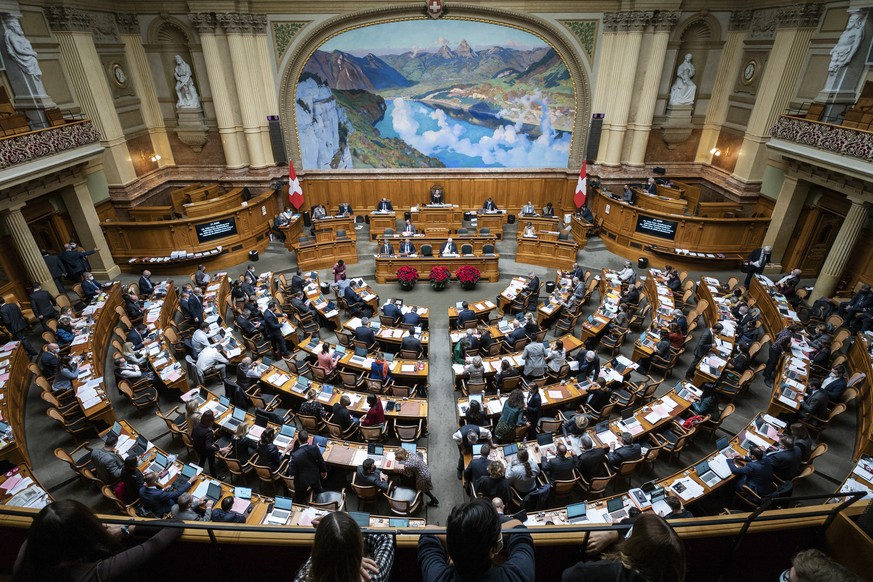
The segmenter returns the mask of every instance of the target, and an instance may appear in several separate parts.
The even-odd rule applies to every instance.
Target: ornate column
[[[628,126],[630,133],[631,145],[626,164],[633,166],[643,166],[658,94],[658,87],[663,69],[665,56],[670,33],[677,23],[679,16],[677,12],[661,12],[652,18],[653,28],[652,41],[645,67],[645,75],[639,96],[635,121]]]
[[[852,204],[829,253],[824,263],[817,279],[809,301],[814,301],[820,297],[831,295],[836,287],[848,259],[857,241],[858,236],[870,213],[871,205],[866,201],[848,197]]]
[[[226,167],[230,169],[239,169],[248,165],[247,152],[243,149],[231,101],[227,93],[233,89],[226,77],[216,35],[218,22],[215,13],[193,13],[188,15],[191,23],[199,35],[206,65],[208,78],[216,114],[218,130],[224,152]]]
[[[107,149],[104,155],[104,165],[109,183],[115,185],[125,185],[136,179],[131,157],[105,73],[94,44],[92,34],[94,24],[91,15],[79,9],[62,7],[49,7],[45,12],[52,30],[58,40],[63,62],[70,76],[77,101],[102,135],[102,143]]]
[[[89,261],[92,267],[92,271],[97,279],[112,279],[120,274],[120,268],[115,264],[104,236],[91,194],[86,181],[82,180],[76,183],[71,187],[67,187],[62,190],[62,197],[68,212],[76,229],[80,244],[86,249],[96,248],[98,252],[89,256]]]
[[[734,11],[730,19],[729,29],[722,52],[713,86],[707,111],[695,159],[696,162],[709,163],[712,157],[710,152],[717,144],[722,125],[726,120],[732,86],[737,78],[741,66],[744,47],[744,41],[752,16],[752,10]]]
[[[115,16],[127,60],[131,67],[128,73],[132,79],[137,96],[139,98],[144,122],[149,131],[150,137],[155,152],[162,157],[156,164],[160,167],[171,166],[175,165],[173,153],[170,146],[162,113],[158,101],[153,78],[143,46],[137,15],[130,13],[115,14]]]
[[[616,60],[615,49],[618,27],[618,13],[604,13],[603,22],[603,37],[598,57],[597,77],[592,100],[592,113],[605,113],[601,132],[596,163],[602,163],[605,155],[608,142],[611,104],[610,102],[612,82],[614,78],[614,64]]]
[[[744,182],[756,182],[761,180],[767,159],[766,144],[769,139],[769,133],[778,116],[784,112],[794,92],[802,64],[808,52],[811,38],[816,28],[823,9],[821,4],[803,4],[784,8],[777,13],[778,29],[755,103],[746,130],[733,175],[737,179]]]
[[[217,14],[219,24],[225,32],[227,37],[234,77],[242,118],[244,135],[249,155],[250,167],[259,168],[267,165],[260,133],[259,112],[259,101],[257,95],[260,91],[261,83],[255,83],[256,77],[251,74],[252,63],[248,60],[243,34],[250,31],[250,20],[237,13]]]
[[[26,203],[20,203],[2,211],[2,217],[5,225],[12,237],[16,248],[29,277],[30,281],[24,282],[24,286],[28,285],[33,282],[39,282],[43,288],[54,295],[58,293],[57,288],[21,210]]]
[[[607,131],[609,135],[606,147],[606,154],[603,160],[604,165],[618,166],[620,164],[630,107],[643,32],[651,20],[651,13],[635,11],[620,13],[620,32],[616,39],[615,47],[621,54],[616,56],[615,73],[615,82],[611,83],[612,99],[611,122]]]
[[[263,68],[266,63],[261,62],[261,56],[257,47],[256,34],[265,34],[266,28],[266,15],[241,14],[248,22],[251,34],[244,35],[243,39],[248,62],[256,65],[248,68],[250,73],[258,106],[258,113],[257,117],[260,129],[260,135],[265,159],[268,164],[273,160],[272,153],[272,148],[269,135],[269,126],[267,117],[270,113],[267,103],[268,99],[263,88],[264,84]]]
[[[763,246],[770,246],[772,250],[769,271],[780,273],[788,271],[783,266],[784,253],[792,236],[809,191],[809,183],[787,174],[785,177],[774,208],[769,226],[763,241]]]

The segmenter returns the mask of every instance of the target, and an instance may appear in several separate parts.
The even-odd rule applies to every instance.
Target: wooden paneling
[[[138,222],[153,222],[171,220],[174,218],[173,206],[148,206],[140,205],[140,206],[129,208],[128,213],[131,219]],[[101,217],[101,221],[105,220]]]
[[[346,240],[335,240],[298,245],[296,249],[298,268],[304,271],[331,268],[339,259],[343,259],[346,264],[356,264],[358,260],[354,240],[348,239]]]
[[[517,244],[516,262],[525,263],[543,266],[565,270],[571,268],[577,257],[578,245],[575,241],[545,240],[541,238],[518,237]]]
[[[483,281],[496,282],[499,277],[498,263],[499,255],[488,256],[440,257],[394,257],[388,258],[376,257],[376,268],[375,277],[378,284],[396,280],[396,273],[399,268],[406,265],[416,268],[419,274],[419,280],[428,280],[430,273],[430,269],[435,266],[446,266],[454,276],[455,271],[462,266],[471,265],[479,269]]]
[[[429,202],[430,187],[437,183],[443,186],[446,202],[459,205],[462,210],[480,209],[484,201],[490,196],[500,208],[516,214],[525,203],[531,200],[538,209],[551,201],[557,210],[574,208],[572,200],[578,176],[552,172],[541,175],[503,173],[453,177],[429,176],[422,172],[415,176],[393,176],[384,178],[370,174],[349,177],[308,173],[301,180],[306,199],[306,209],[316,204],[323,204],[331,211],[336,211],[340,203],[347,202],[359,213],[374,209],[379,199],[385,197],[392,201],[393,208],[398,211]]]
[[[588,232],[594,227],[583,218],[574,215],[571,222],[571,232],[574,239],[579,246],[579,248],[583,248],[587,243]]]
[[[110,219],[114,219],[117,217],[111,198],[107,198],[100,203],[95,204],[95,209],[97,213],[98,217],[101,222]]]
[[[856,463],[862,455],[873,455],[873,366],[867,351],[868,347],[867,341],[860,333],[847,352],[847,360],[850,375],[860,372],[866,374],[866,378],[857,386],[859,393],[857,404],[858,421],[857,425],[855,449],[853,455],[853,459]]]
[[[243,201],[243,188],[234,188],[228,192],[214,198],[183,204],[184,211],[184,215],[190,218],[196,217],[200,217],[232,210],[241,205]]]
[[[13,464],[24,464],[30,467],[31,465],[25,439],[24,417],[26,396],[32,378],[28,368],[29,359],[23,347],[19,345],[14,351],[11,359],[11,363],[7,371],[9,378],[4,387],[0,389],[3,399],[0,409],[4,412],[3,419],[11,426],[15,440],[4,447],[0,451],[0,458]]]

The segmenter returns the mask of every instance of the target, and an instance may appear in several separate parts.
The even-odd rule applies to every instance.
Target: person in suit
[[[52,319],[56,319],[57,315],[56,308],[57,304],[55,299],[49,292],[44,290],[38,282],[33,283],[33,291],[30,296],[31,309],[41,322],[44,328],[47,328],[47,322]]]
[[[823,389],[820,384],[814,383],[810,383],[810,390],[800,404],[800,408],[798,413],[798,417],[807,422],[814,423],[818,423],[817,418],[826,418],[828,413],[828,405],[830,400],[827,391]]]
[[[101,286],[94,278],[93,274],[86,272],[83,275],[83,279],[81,285],[86,302],[91,302],[101,291]]]
[[[390,211],[394,211],[391,201],[388,199],[383,197],[377,204],[376,210],[381,212]]]
[[[479,337],[479,347],[480,351],[483,355],[487,355],[490,351],[491,347],[495,342],[488,327],[480,322],[477,329]]]
[[[194,279],[195,285],[200,287],[204,287],[208,285],[211,279],[210,275],[206,272],[206,265],[200,264],[197,269],[194,275]]]
[[[440,252],[440,256],[449,255],[454,255],[458,254],[458,247],[450,236],[442,246]]]
[[[410,325],[417,326],[421,325],[421,317],[416,311],[412,309],[406,313],[402,317],[402,323]]]
[[[178,497],[176,504],[174,504],[171,510],[172,519],[187,521],[210,521],[212,516],[212,509],[214,501],[204,498],[200,500],[197,506],[205,508],[202,515],[194,509],[194,505],[193,498],[190,493],[186,492]]]
[[[132,343],[135,350],[139,350],[143,347],[148,328],[144,324],[140,324],[129,330],[125,341]],[[208,323],[206,327],[208,330]]]
[[[46,249],[41,249],[42,256],[59,292],[64,294],[65,290],[62,280],[62,278],[67,276],[66,266],[60,258],[59,256],[49,253]]]
[[[462,309],[458,313],[457,321],[457,325],[458,329],[463,329],[465,322],[476,320],[476,315],[473,310],[469,309],[469,305],[467,301],[462,301]]]
[[[361,319],[361,324],[355,330],[355,339],[366,343],[368,349],[374,348],[377,344],[377,339],[374,331],[369,325],[369,318],[365,317]]]
[[[134,322],[142,319],[144,314],[137,295],[133,293],[123,295],[125,313]]]
[[[866,311],[869,307],[873,306],[873,293],[869,284],[864,284],[853,296],[850,301],[841,303],[839,309],[839,314],[844,317],[847,326],[853,323],[854,318],[858,315]]]
[[[559,480],[570,480],[574,478],[573,472],[576,464],[572,454],[563,443],[556,446],[556,457],[546,460],[542,463],[543,471],[548,478],[550,483],[554,486],[554,481]]]
[[[189,315],[189,319],[192,323],[197,324],[201,323],[203,320],[204,306],[202,302],[202,292],[200,288],[196,288],[193,293],[189,295],[187,304]]]
[[[776,289],[787,298],[790,298],[794,296],[796,292],[796,288],[800,281],[800,277],[802,273],[802,269],[794,269],[783,277],[778,280],[775,284]]]
[[[121,477],[123,468],[123,461],[115,451],[115,448],[118,442],[118,435],[110,432],[105,441],[103,447],[94,449],[91,453],[91,459],[94,463],[97,476],[106,484],[112,484],[118,482]]]
[[[214,440],[215,435],[214,430],[214,412],[211,410],[207,410],[202,413],[200,421],[192,430],[193,450],[199,454],[199,463],[204,469],[208,468],[210,475],[217,476],[215,460],[215,454],[220,448]]]
[[[640,292],[639,288],[635,285],[629,285],[626,292],[621,296],[620,300],[620,304],[634,305],[638,305],[640,301]]]
[[[398,304],[391,301],[382,306],[382,315],[392,318],[394,327],[395,327],[403,316],[402,311]]]
[[[301,315],[312,313],[312,309],[307,303],[302,292],[293,295],[291,300],[291,304],[293,308],[297,310]]]
[[[298,499],[308,500],[310,491],[313,491],[316,495],[322,492],[322,479],[327,478],[327,468],[321,452],[318,446],[314,444],[309,444],[309,434],[307,430],[303,429],[297,432],[297,437],[288,467],[288,474],[295,478],[295,492]]]
[[[434,188],[431,190],[430,201],[431,204],[444,204],[444,196],[443,192],[441,188]]]
[[[491,462],[488,458],[491,451],[491,445],[487,442],[482,445],[480,450],[480,454],[472,459],[465,469],[463,469],[463,479],[466,491],[471,494],[473,484],[477,483],[479,479],[488,475],[488,468]]]
[[[457,474],[459,479],[463,478],[464,466],[464,454],[472,452],[473,445],[486,442],[490,444],[492,441],[492,435],[489,429],[472,423],[468,423],[461,426],[457,431],[453,433],[452,438],[458,448],[459,458],[457,468]]]
[[[782,355],[790,350],[791,341],[796,335],[800,328],[798,324],[793,324],[778,333],[777,335],[770,343],[767,363],[762,375],[765,383],[770,384],[773,382],[773,378]]]
[[[657,184],[654,178],[650,177],[648,179],[644,189],[647,193],[652,194],[657,194]]]
[[[542,212],[542,216],[547,217],[554,217],[554,208],[552,202],[548,202],[544,208],[543,206]]]
[[[173,505],[181,495],[190,489],[197,476],[192,476],[190,480],[186,482],[177,481],[171,489],[160,489],[157,487],[159,476],[157,472],[149,471],[144,474],[144,484],[140,489],[139,493],[142,506],[156,516],[161,517],[171,512]]]
[[[246,517],[243,515],[232,510],[232,507],[234,503],[234,496],[228,496],[221,500],[220,508],[212,508],[211,513],[211,521],[215,522],[230,523],[245,523]]]
[[[626,260],[622,269],[618,274],[619,279],[621,280],[623,284],[632,285],[636,282],[636,274],[633,268],[632,261]]]
[[[368,317],[369,315],[368,311],[371,311],[367,303],[362,300],[361,298],[350,285],[346,285],[343,290],[343,297],[347,302],[350,312],[354,315]]]
[[[400,245],[399,252],[400,256],[405,256],[412,255],[416,253],[416,249],[414,245],[410,241],[407,237]]]
[[[830,402],[834,403],[839,401],[843,393],[847,387],[847,383],[845,377],[845,368],[841,365],[837,365],[831,369],[830,375],[821,381],[821,389],[826,392]]]
[[[532,216],[536,215],[535,208],[531,200],[522,207],[521,212],[520,211],[521,216]]]
[[[487,212],[493,212],[499,210],[496,204],[491,197],[488,197],[483,205],[483,209]]]
[[[29,326],[23,315],[19,306],[15,303],[7,303],[4,298],[0,295],[0,320],[12,336],[20,342],[31,358],[38,353],[33,349],[27,337],[27,333]]]
[[[353,210],[349,202],[344,202],[339,204],[338,211],[339,216],[349,216],[354,214]]]
[[[280,355],[283,357],[290,355],[291,353],[287,346],[282,330],[282,326],[276,313],[278,309],[277,305],[275,301],[271,301],[268,305],[267,309],[263,312],[263,318],[266,334],[271,343],[275,357]]]
[[[589,350],[580,350],[577,359],[579,364],[577,374],[577,380],[582,381],[588,380],[591,381],[596,381],[600,373],[600,362],[595,351]]]
[[[580,439],[582,451],[576,458],[576,468],[580,475],[584,479],[589,483],[595,478],[604,476],[606,470],[604,463],[607,459],[608,447],[594,447],[591,437],[587,434],[583,434]]]
[[[514,346],[517,341],[521,339],[526,337],[526,333],[524,328],[520,324],[517,320],[512,320],[512,330],[507,338],[507,342],[510,346]]]
[[[282,456],[277,446],[273,442],[275,438],[275,431],[271,428],[267,428],[261,434],[256,450],[258,457],[258,463],[262,466],[267,466],[274,472],[281,466],[282,460]]]
[[[503,389],[503,382],[505,379],[520,376],[519,370],[512,365],[506,358],[501,360],[500,369],[495,375],[494,382],[496,389],[501,390]]]
[[[773,478],[774,474],[772,465],[762,449],[752,444],[749,450],[749,455],[745,457],[737,455],[727,460],[731,473],[738,476],[735,486],[738,490],[745,486],[751,488],[757,495],[762,496],[769,494],[774,490]],[[736,460],[746,461],[744,465],[738,467]]]
[[[385,240],[379,247],[378,254],[381,256],[394,256],[394,246],[387,241],[389,240]]]
[[[149,297],[154,292],[155,286],[151,280],[151,272],[148,270],[144,270],[141,275],[138,281],[139,293],[145,297]]]
[[[420,357],[423,352],[423,346],[419,338],[417,338],[412,332],[408,332],[403,338],[401,344],[401,350],[414,351]]]
[[[659,341],[656,343],[654,351],[651,355],[643,357],[638,361],[640,373],[646,375],[648,374],[649,367],[653,359],[665,360],[670,358],[671,343],[670,342],[670,333],[665,329],[661,329],[659,333],[660,337]]]
[[[360,418],[352,416],[348,408],[351,404],[351,400],[347,395],[343,395],[338,402],[333,405],[332,410],[333,415],[332,422],[339,425],[344,432],[349,429],[352,425],[360,422]]]
[[[377,487],[381,492],[388,493],[391,484],[382,476],[381,472],[376,466],[374,459],[368,457],[356,468],[356,485],[371,486]]]
[[[327,213],[325,207],[320,204],[313,206],[311,212],[311,216],[313,220],[319,220],[323,219],[327,217]]]
[[[772,247],[768,246],[764,246],[751,252],[747,259],[747,272],[744,285],[748,291],[755,274],[762,274],[772,255]]]
[[[534,272],[530,272],[528,276],[529,278],[528,284],[526,285],[525,290],[529,293],[538,293],[540,285],[540,281],[538,277]]]
[[[41,353],[38,359],[38,364],[44,376],[51,379],[55,376],[60,361],[59,356],[59,345],[56,343],[49,343]]]
[[[593,224],[595,219],[593,214],[591,210],[586,206],[580,208],[579,212],[582,218],[590,224]]]
[[[404,236],[409,236],[417,234],[417,230],[413,223],[412,223],[411,219],[406,219],[402,232]]]
[[[636,198],[635,192],[632,190],[628,184],[624,184],[621,200],[630,205],[634,205]]]
[[[710,328],[706,328],[701,335],[695,348],[692,361],[686,373],[685,377],[689,379],[693,378],[695,369],[697,365],[710,351],[713,347],[715,342],[715,335],[719,333],[724,329],[722,323],[716,323]]]
[[[236,322],[245,338],[251,338],[261,330],[261,322],[253,321],[251,317],[251,312],[247,309],[243,309],[237,317]]]
[[[89,268],[86,257],[96,253],[98,249],[94,249],[90,251],[79,251],[74,244],[69,244],[65,246],[65,250],[61,253],[60,258],[66,268],[66,272],[70,279],[76,281],[80,281],[83,275]]]
[[[607,460],[614,470],[618,470],[622,462],[639,460],[642,456],[641,447],[640,443],[634,443],[632,435],[627,432],[622,432],[620,439],[620,447],[614,440],[612,444],[612,449],[607,455]]]
[[[794,437],[788,434],[781,436],[777,449],[766,453],[766,457],[772,466],[774,475],[782,481],[787,481],[792,479],[800,473],[802,458],[802,454],[800,448],[795,445]]]
[[[525,361],[524,368],[524,374],[525,378],[530,379],[540,378],[544,375],[546,366],[545,359],[545,348],[541,342],[531,342],[524,348],[523,357]]]
[[[306,285],[306,278],[302,274],[300,270],[297,270],[292,277],[290,285],[292,293],[302,292]]]
[[[529,424],[528,433],[528,438],[536,438],[536,429],[538,425],[541,414],[542,404],[542,398],[538,388],[532,388],[527,392],[527,396],[525,408],[525,415]]]

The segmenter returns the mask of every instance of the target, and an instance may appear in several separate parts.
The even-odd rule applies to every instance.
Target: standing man
[[[198,286],[203,287],[207,286],[211,279],[210,275],[206,271],[205,265],[199,264],[197,270],[194,275],[195,283]]]
[[[47,321],[57,318],[57,312],[55,308],[57,304],[55,299],[49,292],[42,289],[38,282],[33,284],[33,291],[30,297],[31,307],[33,312],[39,319],[44,328],[48,329]]]
[[[310,490],[312,490],[316,496],[322,492],[322,486],[321,481],[327,477],[327,468],[321,452],[317,445],[309,444],[309,432],[304,429],[297,432],[297,437],[288,468],[288,473],[295,478],[295,493],[298,498],[308,503]]]
[[[66,268],[62,260],[57,255],[51,254],[46,250],[42,248],[41,253],[51,275],[57,287],[59,293],[64,293],[65,289],[62,282],[62,277],[67,276]]]
[[[38,353],[30,344],[27,338],[26,333],[29,327],[18,305],[14,303],[6,303],[4,298],[0,295],[0,320],[12,336],[20,342],[31,358]]]
[[[75,281],[81,281],[83,274],[89,269],[86,257],[97,252],[96,248],[90,251],[78,251],[73,244],[68,244],[60,256],[60,258],[66,267],[66,271],[69,277]]]
[[[793,324],[777,334],[776,338],[771,341],[768,354],[768,360],[765,368],[763,372],[763,378],[766,384],[772,384],[776,368],[783,353],[790,349],[791,340],[799,329],[798,324]]]
[[[472,452],[473,446],[481,442],[491,444],[492,436],[489,429],[473,424],[465,424],[458,429],[451,437],[458,447],[459,453],[459,459],[457,469],[457,473],[458,479],[462,479],[464,472],[464,456],[465,452]]]
[[[747,266],[747,274],[745,280],[745,287],[747,291],[750,288],[751,282],[755,274],[762,274],[767,263],[769,262],[772,255],[772,247],[768,246],[764,246],[753,251],[748,257],[746,262]]]
[[[694,352],[694,357],[686,373],[686,379],[694,378],[694,371],[698,363],[709,353],[713,346],[715,341],[715,335],[719,333],[724,329],[722,323],[717,323],[710,328],[706,328],[700,338]]]
[[[282,326],[276,313],[277,305],[275,301],[271,301],[268,305],[267,309],[263,312],[265,329],[267,336],[271,343],[275,357],[284,357],[291,354],[287,347],[285,339],[282,333]]]

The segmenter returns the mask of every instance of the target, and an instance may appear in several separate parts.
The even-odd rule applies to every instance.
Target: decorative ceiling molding
[[[276,62],[277,64],[281,62],[286,52],[291,45],[294,38],[303,27],[307,25],[310,21],[282,21],[278,22],[272,22],[272,31]]]
[[[588,58],[590,63],[594,63],[595,51],[596,51],[598,22],[597,20],[560,20],[560,22],[572,32],[579,42]]]

